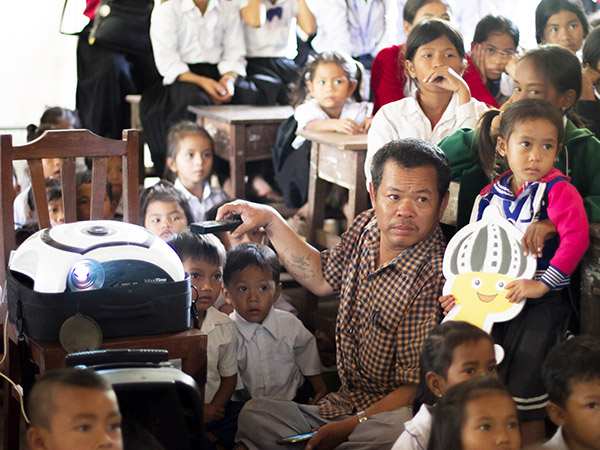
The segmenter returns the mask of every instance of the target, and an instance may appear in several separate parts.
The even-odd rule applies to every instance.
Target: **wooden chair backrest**
[[[92,161],[92,171],[91,220],[102,219],[106,188],[107,163],[110,156],[118,156],[122,158],[123,179],[123,196],[124,222],[139,223],[138,152],[138,130],[123,130],[123,140],[103,138],[87,130],[48,130],[35,140],[21,146],[13,146],[12,135],[0,135],[0,187],[1,229],[0,244],[1,248],[0,281],[4,282],[10,254],[16,247],[14,226],[13,161],[25,159],[28,163],[35,206],[37,212],[40,229],[50,227],[50,222],[45,182],[42,165],[42,158],[61,158],[61,177],[62,199],[65,218],[65,223],[77,221],[75,161],[77,157],[89,157]]]

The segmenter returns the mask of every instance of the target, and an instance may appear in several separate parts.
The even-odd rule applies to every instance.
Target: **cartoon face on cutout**
[[[532,279],[535,273],[536,263],[535,258],[524,256],[521,244],[522,232],[500,215],[498,209],[489,205],[485,210],[481,220],[466,226],[457,233],[448,244],[443,263],[443,270],[446,281],[443,291],[444,295],[452,294],[455,298],[456,305],[448,314],[444,320],[464,320],[490,332],[494,323],[510,320],[518,314],[524,305],[524,301],[517,303],[511,303],[505,298],[509,291],[504,288],[512,281],[518,279]]]

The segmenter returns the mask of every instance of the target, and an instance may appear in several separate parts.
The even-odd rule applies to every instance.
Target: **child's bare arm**
[[[240,12],[242,19],[247,25],[251,27],[258,28],[262,25],[264,13],[263,12],[265,8],[263,6],[261,9],[262,4],[262,0],[249,0],[246,6],[240,10]]]
[[[296,16],[297,23],[300,28],[309,36],[315,34],[317,30],[316,20],[314,16],[308,7],[305,0],[298,0],[298,12]]]
[[[305,127],[306,130],[313,131],[333,131],[346,134],[357,134],[359,131],[359,127],[352,119],[346,118],[348,119],[330,119],[314,120],[309,122]]]
[[[511,303],[515,303],[525,298],[539,298],[551,290],[546,284],[540,281],[520,279],[509,283],[506,287],[509,291],[506,297]]]
[[[316,394],[309,400],[308,404],[311,405],[317,404],[327,393],[327,389],[323,378],[321,374],[317,375],[311,376],[306,377],[311,384]]]
[[[443,311],[443,315],[447,315],[450,310],[454,307],[455,303],[455,299],[453,295],[449,294],[450,295],[446,295],[440,296],[438,300]]]
[[[215,406],[224,408],[231,398],[235,389],[237,380],[237,374],[226,377],[221,377],[221,381],[220,385],[211,402],[211,404]]]
[[[363,134],[367,134],[370,128],[373,118],[374,117],[366,117],[359,125],[359,133]]]
[[[526,256],[530,254],[535,258],[538,258],[542,256],[542,252],[545,241],[555,236],[557,232],[557,229],[554,223],[550,219],[546,219],[538,222],[532,223],[526,231],[521,241]]]

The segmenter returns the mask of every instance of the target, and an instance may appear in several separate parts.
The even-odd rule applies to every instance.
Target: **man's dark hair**
[[[379,150],[374,155],[371,166],[371,176],[375,195],[376,194],[382,182],[384,167],[386,163],[390,160],[407,169],[426,167],[430,166],[435,168],[437,175],[437,186],[440,203],[448,190],[451,176],[450,164],[445,154],[435,145],[419,139],[413,138],[406,138],[392,141],[386,144]]]
[[[227,254],[227,261],[225,265],[223,276],[224,285],[227,286],[231,280],[234,272],[240,271],[249,266],[255,266],[262,270],[266,270],[270,272],[275,283],[279,285],[281,267],[277,254],[270,248],[264,245],[256,243],[243,243],[232,248]]]
[[[168,243],[175,251],[183,262],[190,259],[200,260],[219,267],[223,267],[225,263],[226,253],[224,246],[216,236],[212,234],[197,234],[185,229],[184,231],[169,239]]]
[[[558,405],[563,407],[571,393],[574,384],[579,382],[600,379],[600,339],[590,336],[578,336],[567,340],[553,348],[547,356],[542,366],[542,378],[549,396],[549,400]]]
[[[50,424],[50,418],[56,409],[55,398],[55,393],[58,388],[63,387],[71,387],[97,389],[109,392],[112,388],[108,381],[103,378],[97,373],[90,369],[63,368],[46,372],[34,385],[27,402],[30,425],[48,429]]]

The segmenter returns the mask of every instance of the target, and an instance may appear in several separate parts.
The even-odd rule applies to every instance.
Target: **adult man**
[[[341,384],[340,390],[325,397],[317,406],[259,399],[248,402],[240,416],[237,440],[250,449],[276,448],[275,439],[320,428],[305,448],[377,449],[390,447],[402,430],[401,423],[411,417],[409,408],[418,378],[418,355],[423,340],[440,318],[437,302],[442,283],[442,261],[445,244],[438,223],[447,204],[450,173],[448,160],[435,145],[415,139],[405,139],[387,143],[375,155],[372,166],[372,182],[369,187],[373,208],[360,214],[335,248],[320,253],[300,239],[274,210],[267,207],[238,202],[222,206],[217,218],[239,213],[244,222],[233,234],[240,234],[257,227],[263,226],[287,270],[301,283],[317,295],[337,294],[340,299],[336,329],[337,363]]]

